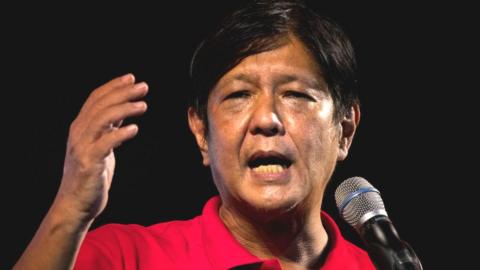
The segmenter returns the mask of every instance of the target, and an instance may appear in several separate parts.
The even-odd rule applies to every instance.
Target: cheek
[[[315,132],[313,135],[311,149],[314,149],[311,154],[312,154],[316,162],[327,162],[332,160],[336,160],[336,157],[338,148],[338,144],[336,138],[336,131],[334,127],[330,126],[319,129],[321,132]]]
[[[300,179],[304,179],[303,183],[306,191],[313,192],[312,197],[317,198],[323,196],[316,193],[323,191],[330,178],[333,173],[336,163],[337,151],[334,147],[333,134],[333,130],[323,126],[315,127],[312,125],[306,125],[303,130],[302,134],[299,134],[301,139],[297,140],[296,145],[297,145],[300,157],[299,167],[297,172]]]
[[[248,106],[246,106],[241,110],[235,112],[219,105],[217,106],[211,105],[209,109],[208,116],[210,120],[209,122],[209,126],[211,134],[211,143],[217,146],[220,155],[224,152],[232,151],[232,149],[237,149],[237,153],[239,151],[245,135],[248,129],[248,122],[251,113]]]
[[[321,164],[335,160],[338,148],[337,135],[337,127],[332,123],[331,116],[323,111],[318,111],[310,114],[303,114],[288,118],[287,124],[288,132],[294,143],[300,155],[300,157],[309,168],[313,169],[317,167],[321,168]]]
[[[222,196],[225,197],[233,191],[231,190],[237,190],[240,182],[234,180],[242,178],[240,166],[240,154],[242,139],[242,129],[236,121],[225,119],[226,118],[220,119],[218,117],[214,119],[208,118],[213,120],[209,126],[210,130],[208,141],[208,152],[210,163],[210,167],[215,185]]]
[[[211,166],[222,168],[236,166],[240,151],[242,140],[242,134],[244,134],[241,122],[239,119],[233,119],[224,115],[214,115],[209,123],[209,133],[210,135],[208,139],[209,151],[209,157],[212,162]]]
[[[228,142],[232,139],[228,137],[231,135],[227,132],[223,132],[226,130],[221,128],[216,125],[210,125],[210,135],[208,139],[209,151],[209,155],[212,162],[212,166],[221,165],[218,163],[224,161],[225,157],[222,155],[229,153],[230,149],[225,149],[232,146]]]

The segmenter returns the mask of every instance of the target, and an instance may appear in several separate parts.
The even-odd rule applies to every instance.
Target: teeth
[[[275,164],[271,164],[273,165],[261,165],[257,167],[253,168],[253,171],[259,173],[279,173],[283,171],[284,169],[281,165]]]

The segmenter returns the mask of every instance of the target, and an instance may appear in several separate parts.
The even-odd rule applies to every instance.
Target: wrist
[[[54,201],[47,215],[50,224],[53,231],[61,230],[70,233],[79,234],[87,232],[94,220],[94,218],[86,212],[80,211],[76,208],[74,203],[66,199],[61,196],[57,196]]]

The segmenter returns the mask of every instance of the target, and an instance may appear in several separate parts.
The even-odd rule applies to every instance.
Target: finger
[[[116,105],[106,108],[102,111],[93,116],[91,121],[88,125],[86,129],[84,134],[85,138],[89,141],[95,141],[106,132],[110,132],[113,127],[114,123],[118,123],[128,117],[137,116],[144,113],[148,107],[144,101],[139,101],[137,102],[130,102]]]
[[[102,113],[106,108],[130,101],[137,100],[145,96],[148,92],[148,85],[144,82],[133,85],[130,85],[121,87],[111,91],[105,95],[95,102],[90,102],[90,104],[85,106],[75,120],[76,124],[78,130],[82,130],[87,129],[89,124]],[[120,127],[122,118],[118,121],[112,122],[112,126]]]
[[[124,142],[136,136],[138,132],[138,126],[135,124],[131,124],[124,127],[118,129],[106,134],[99,139],[92,147],[92,157],[95,159],[102,159],[106,157],[110,154],[113,149],[119,146]]]
[[[129,85],[133,85],[135,81],[135,78],[133,74],[130,73],[125,75],[115,78],[92,91],[83,106],[81,110],[81,112],[89,109],[92,103],[95,103],[95,101],[102,97],[107,93],[115,89],[120,87]]]
[[[143,82],[133,85],[124,86],[113,90],[107,93],[103,96],[92,103],[89,110],[85,111],[85,115],[90,115],[95,114],[99,111],[101,111],[110,106],[112,106],[130,101],[138,100],[146,95],[148,91],[148,85],[144,82]]]

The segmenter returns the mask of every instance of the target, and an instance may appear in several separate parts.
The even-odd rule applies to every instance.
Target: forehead
[[[308,82],[310,84],[323,85],[324,81],[320,67],[315,60],[311,53],[300,40],[294,37],[290,37],[283,45],[275,49],[257,54],[252,55],[247,57],[220,78],[215,88],[220,87],[237,82],[255,83],[255,84],[276,82],[281,83],[292,81]]]

